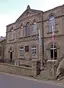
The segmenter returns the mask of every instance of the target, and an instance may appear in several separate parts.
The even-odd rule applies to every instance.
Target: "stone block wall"
[[[47,61],[48,69],[48,79],[56,79],[56,73],[57,69],[56,64],[57,64],[57,60],[49,60]]]
[[[0,72],[3,72],[13,74],[22,75],[29,76],[33,76],[32,69],[33,68],[21,66],[16,66],[4,63],[0,63]]]
[[[32,60],[31,63],[31,67],[20,66],[8,64],[6,63],[0,63],[0,72],[3,72],[13,74],[20,75],[29,76],[33,76],[34,77],[38,75],[39,73],[40,75],[40,61],[36,60]]]

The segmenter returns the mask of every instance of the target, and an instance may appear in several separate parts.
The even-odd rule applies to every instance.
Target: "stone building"
[[[43,28],[42,19],[43,19],[42,16],[43,12],[38,10],[35,10],[31,9],[29,5],[28,4],[27,8],[23,13],[14,23],[7,25],[6,34],[6,41],[7,45],[6,43],[5,57],[6,59],[10,59],[11,61],[14,60],[26,60],[39,59],[39,57],[40,57],[42,61],[42,45],[43,44],[39,45],[39,40],[40,42],[39,38],[39,29],[40,31],[41,36],[40,37],[43,38],[43,33],[42,35],[43,31],[42,33]],[[39,47],[41,48],[39,51]]]
[[[0,39],[0,61],[3,61],[4,59],[4,55],[6,42],[6,38],[1,36]]]
[[[53,59],[53,50],[54,52],[54,59],[57,59],[63,56],[64,54],[64,5],[56,7],[50,10],[46,11],[43,11],[45,12],[39,10],[31,9],[29,5],[28,4],[27,8],[15,22],[11,24],[7,25],[6,32],[6,42],[4,55],[5,59],[9,59],[10,61],[14,60],[27,61],[25,60],[29,61],[33,59],[40,59],[42,64],[48,59]],[[54,34],[55,39],[54,43],[54,47],[53,49],[52,36],[52,28],[54,31],[55,36]]]

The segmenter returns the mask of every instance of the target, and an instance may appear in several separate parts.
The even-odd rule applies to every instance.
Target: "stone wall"
[[[57,66],[57,60],[49,60],[47,61],[48,67],[48,79],[56,79],[56,73],[57,69],[56,64]]]
[[[13,74],[22,75],[29,76],[33,76],[32,69],[33,68],[21,66],[16,66],[4,63],[0,63],[0,72],[3,72]]]
[[[20,75],[31,76],[35,77],[36,76],[40,74],[40,61],[38,60],[32,60],[31,63],[31,67],[21,66],[13,65],[5,63],[0,63],[0,72],[4,72],[7,73]]]

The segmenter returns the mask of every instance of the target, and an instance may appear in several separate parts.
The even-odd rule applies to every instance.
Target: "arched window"
[[[49,32],[52,32],[54,30],[55,32],[55,19],[53,15],[51,17],[50,15],[49,22]]]
[[[29,21],[26,25],[26,29],[25,32],[26,36],[30,36],[30,24]]]
[[[34,22],[33,27],[33,32],[36,33],[37,31],[37,26],[36,22]]]
[[[22,36],[23,38],[23,26],[21,26],[20,29],[20,34],[19,32],[21,38]]]
[[[12,27],[10,35],[10,39],[13,40],[14,38],[14,32]]]
[[[53,48],[53,44],[51,44],[50,49],[50,53],[51,59],[55,59],[53,60],[57,59],[57,48],[55,44]]]

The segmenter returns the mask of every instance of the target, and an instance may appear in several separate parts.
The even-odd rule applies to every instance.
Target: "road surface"
[[[0,88],[64,88],[64,87],[59,86],[46,83],[44,83],[40,81],[34,80],[30,78],[21,76],[13,76],[15,75],[4,74],[0,73]]]

